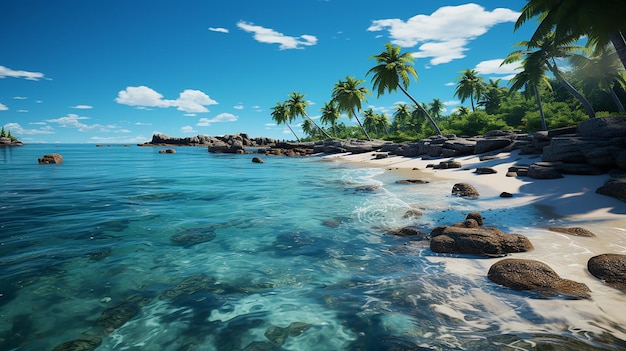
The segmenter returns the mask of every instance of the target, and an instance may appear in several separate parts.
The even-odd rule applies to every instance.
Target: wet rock
[[[426,180],[416,179],[404,179],[402,180],[397,180],[396,183],[399,184],[426,184],[430,183],[430,182]]]
[[[94,350],[101,344],[102,340],[100,337],[88,335],[81,337],[81,338],[65,342],[55,347],[52,351],[90,351]]]
[[[515,290],[530,291],[536,292],[546,296],[554,296],[561,295],[578,299],[583,298],[589,298],[590,290],[585,284],[562,278],[550,267],[546,264],[540,261],[521,259],[504,259],[491,266],[488,273],[488,278],[495,283]]]
[[[159,150],[159,154],[175,154],[176,152],[176,150],[174,149],[165,149],[163,150]]]
[[[466,220],[468,219],[472,219],[476,221],[479,226],[481,226],[483,225],[483,221],[484,219],[481,213],[479,212],[471,212],[466,215]]]
[[[245,347],[242,351],[280,351],[281,349],[280,347],[273,343],[265,341],[254,341]]]
[[[38,163],[41,164],[59,164],[63,163],[63,158],[60,154],[54,153],[52,154],[46,154],[41,158],[38,159]]]
[[[549,227],[548,230],[555,232],[571,235],[575,236],[588,237],[595,237],[594,233],[584,228],[578,227],[562,228],[564,227]]]
[[[506,234],[495,228],[491,228],[456,226],[448,226],[442,230],[437,228],[431,232],[431,236],[430,247],[433,252],[442,253],[483,255],[496,257],[511,253],[531,251],[533,247],[527,237],[519,234]]]
[[[478,192],[471,184],[465,183],[458,183],[453,185],[452,191],[452,195],[453,195],[461,197],[478,197],[480,196]]]
[[[513,196],[514,195],[508,192],[501,192],[499,196],[499,197],[504,198],[512,198]]]
[[[417,209],[411,209],[409,210],[408,210],[404,213],[403,218],[420,217],[424,214],[419,210]]]
[[[171,236],[170,239],[174,244],[185,246],[190,246],[201,243],[212,241],[216,236],[214,229],[210,228],[189,228],[181,231]]]
[[[417,228],[413,227],[404,227],[396,230],[388,231],[387,234],[391,235],[407,237],[410,237],[414,239],[421,240],[428,240],[428,236],[422,232],[422,231]]]
[[[197,292],[202,291],[210,291],[216,283],[215,278],[202,274],[196,274],[187,278],[181,282],[175,287],[164,292],[161,296],[161,298],[167,298],[174,299],[181,296],[186,295],[191,295]]]
[[[258,157],[253,157],[252,160],[253,163],[264,163],[264,160],[262,158]]]
[[[588,271],[595,277],[604,281],[609,285],[625,293],[626,293],[626,255],[622,254],[603,254],[601,255],[595,256],[588,260]]]
[[[489,167],[478,167],[480,168],[476,168],[475,173],[480,174],[494,174],[498,172],[494,169]]]

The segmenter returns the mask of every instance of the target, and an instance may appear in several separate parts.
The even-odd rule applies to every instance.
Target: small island
[[[23,143],[14,136],[11,134],[10,130],[6,130],[3,126],[0,131],[0,146],[23,146]]]

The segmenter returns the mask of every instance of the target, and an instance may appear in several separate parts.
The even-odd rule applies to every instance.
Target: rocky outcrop
[[[452,191],[452,195],[454,195],[460,197],[468,197],[472,198],[480,196],[479,192],[475,189],[475,187],[470,184],[466,183],[458,183],[453,185]]]
[[[488,278],[495,283],[516,290],[533,291],[541,294],[545,296],[557,296],[559,295],[574,298],[589,298],[590,290],[586,284],[562,278],[550,267],[546,264],[542,262],[534,260],[518,259],[504,259],[492,265],[488,272]]]
[[[63,158],[60,154],[54,153],[52,154],[47,154],[42,157],[38,159],[38,163],[41,164],[58,164],[63,163]]]
[[[4,137],[0,137],[0,147],[3,146],[23,146],[23,144],[20,140],[13,138]]]
[[[626,293],[626,255],[622,254],[604,254],[595,256],[588,260],[588,271],[597,278],[602,280],[611,286]]]
[[[433,252],[442,253],[483,255],[495,257],[505,255],[511,253],[524,252],[533,250],[532,244],[525,236],[518,234],[507,234],[495,228],[490,228],[482,227],[483,217],[477,212],[473,212],[468,214],[464,222],[457,223],[451,226],[440,226],[431,231],[430,235],[431,239],[430,243],[430,247]]]
[[[200,135],[188,137],[173,137],[163,134],[154,134],[151,141],[137,145],[142,146],[165,146],[169,145],[182,146],[206,146],[210,148],[214,148],[215,152],[231,152],[235,153],[246,148],[252,148],[261,147],[274,144],[275,140],[263,137],[257,138],[252,138],[244,133],[239,133],[234,135],[216,136],[212,136]]]
[[[589,237],[595,237],[594,233],[584,228],[578,227],[570,227],[566,228],[560,227],[549,227],[548,230],[555,232],[561,233],[574,236]]]

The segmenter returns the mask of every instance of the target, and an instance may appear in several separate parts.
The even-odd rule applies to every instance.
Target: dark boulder
[[[432,251],[439,253],[468,254],[495,256],[501,256],[510,253],[531,251],[533,247],[529,240],[524,236],[517,234],[506,234],[494,228],[470,227],[465,227],[469,224],[465,224],[462,226],[450,226],[442,228],[440,226],[431,232],[431,238],[430,247]],[[474,221],[470,219],[466,221]]]
[[[613,197],[626,202],[626,179],[622,178],[614,178],[606,181],[603,186],[602,186],[596,190],[596,193]]]
[[[580,123],[577,128],[577,133],[587,137],[595,137],[605,139],[616,137],[622,137],[626,135],[626,116],[619,116],[615,117],[610,117],[594,118],[588,119]]]
[[[90,351],[94,350],[101,344],[102,340],[100,337],[92,335],[84,335],[83,337],[74,340],[68,341],[56,346],[52,351]]]
[[[579,299],[590,297],[590,290],[585,284],[562,278],[550,267],[546,264],[542,262],[534,260],[518,259],[504,259],[492,265],[488,272],[488,278],[495,283],[515,290],[536,292],[546,296],[556,296],[560,295]]]
[[[595,256],[588,260],[588,271],[595,277],[604,281],[611,286],[626,293],[626,255],[622,254],[604,254]]]
[[[458,183],[453,185],[452,191],[452,195],[454,195],[460,197],[478,197],[480,196],[478,192],[475,188],[475,187],[470,184],[464,183]]]
[[[264,163],[264,160],[262,158],[258,157],[253,157],[252,160],[253,163]]]
[[[510,145],[513,141],[509,138],[485,138],[477,140],[474,149],[474,154],[480,154],[492,151],[498,150]]]
[[[553,166],[546,166],[538,164],[532,164],[528,169],[527,176],[534,179],[554,179],[563,178],[563,175]]]

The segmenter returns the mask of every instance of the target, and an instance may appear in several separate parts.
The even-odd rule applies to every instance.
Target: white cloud
[[[232,108],[239,110],[243,110],[244,108],[245,107],[241,104],[239,104],[235,106]]]
[[[75,106],[71,106],[71,108],[76,109],[92,109],[93,107],[89,105],[77,105]]]
[[[140,108],[159,107],[159,108],[176,107],[178,110],[190,113],[208,112],[210,111],[204,106],[218,104],[218,102],[212,99],[207,95],[201,91],[188,89],[181,92],[176,100],[168,100],[163,98],[163,95],[148,87],[144,86],[133,87],[129,86],[124,90],[118,92],[118,96],[115,100],[118,104],[123,104]]]
[[[106,132],[122,132],[122,129],[115,125],[88,124],[82,122],[82,121],[91,119],[89,117],[81,116],[74,114],[69,114],[66,116],[55,119],[46,120],[46,122],[51,123],[55,123],[65,128],[75,128],[81,132],[91,131]]]
[[[141,122],[137,122],[133,124],[136,124],[134,125],[141,126],[150,126],[153,124],[151,123],[145,123]]]
[[[25,113],[29,112],[29,110],[21,109],[16,111],[19,113]]]
[[[20,100],[25,100],[28,98],[26,97],[20,96],[17,96],[13,97],[13,99]]]
[[[238,116],[228,113],[222,113],[211,119],[207,118],[200,118],[199,123],[198,121],[197,126],[205,126],[203,127],[209,126],[213,123],[228,122],[233,122],[238,120]]]
[[[229,33],[229,30],[225,28],[217,27],[209,27],[208,30],[210,31],[222,33]]]
[[[196,133],[196,131],[194,130],[192,126],[185,126],[181,127],[181,132],[186,133]]]
[[[0,78],[10,77],[19,78],[23,78],[27,80],[31,80],[36,81],[44,78],[44,74],[39,72],[31,72],[20,70],[13,70],[4,66],[0,66]]]
[[[493,74],[498,75],[500,79],[509,80],[516,74],[521,70],[519,62],[511,63],[502,65],[503,59],[495,59],[479,62],[474,69],[480,73],[485,75],[489,74]]]
[[[24,129],[20,124],[16,123],[9,123],[4,125],[5,129],[10,130],[13,135],[24,135],[47,134],[54,134],[53,128],[49,126],[45,126],[38,129]]]
[[[237,27],[249,33],[254,33],[254,39],[261,43],[276,44],[280,44],[279,48],[280,50],[291,49],[300,49],[304,46],[311,46],[316,45],[318,39],[314,36],[305,34],[298,37],[288,36],[269,28],[265,28],[261,26],[258,26],[248,22],[241,21],[237,23]]]
[[[0,103],[0,111],[5,111],[10,109],[5,105]]]
[[[480,5],[470,3],[465,5],[441,7],[430,15],[419,15],[409,18],[406,22],[400,19],[382,19],[373,21],[367,31],[380,31],[387,30],[393,44],[405,47],[412,47],[422,44],[417,52],[413,54],[415,58],[431,57],[431,64],[435,65],[449,62],[455,59],[463,58],[469,42],[484,34],[496,24],[516,21],[521,13],[505,8],[497,8],[492,11],[487,11]]]

